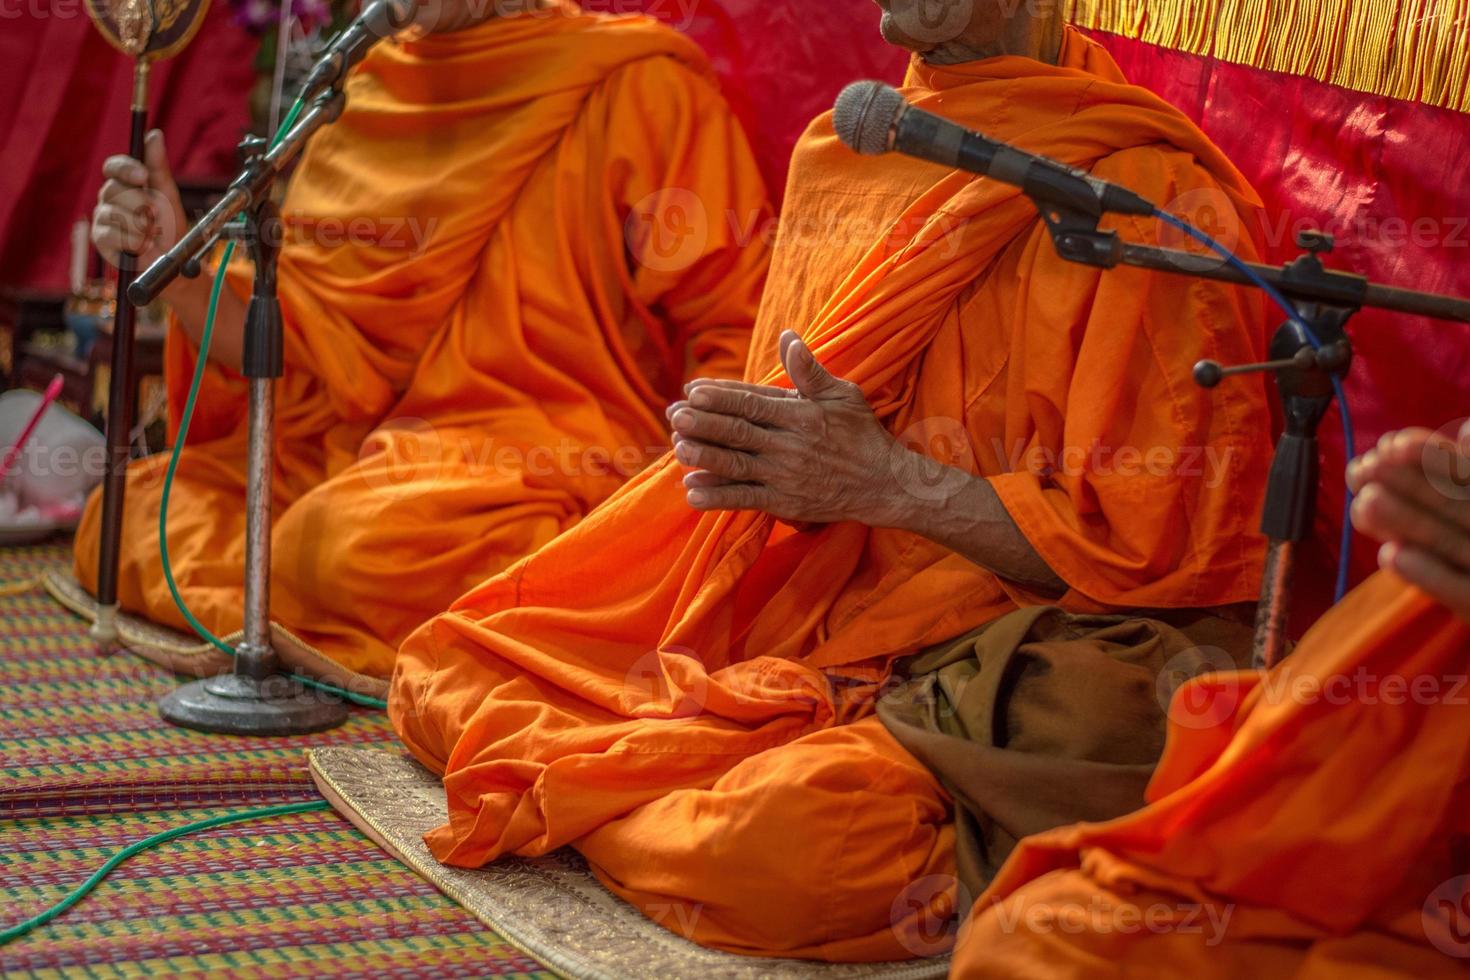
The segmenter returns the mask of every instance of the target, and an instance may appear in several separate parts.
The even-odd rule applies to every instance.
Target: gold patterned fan
[[[152,61],[171,57],[190,42],[202,23],[209,6],[209,0],[85,0],[87,12],[102,35],[115,47],[130,57]]]

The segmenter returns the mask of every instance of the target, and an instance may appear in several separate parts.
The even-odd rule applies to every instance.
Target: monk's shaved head
[[[1061,0],[875,0],[883,11],[882,32],[888,42],[915,52],[934,64],[952,64],[1009,54],[1027,56],[1054,64],[1060,49],[1063,21]]]

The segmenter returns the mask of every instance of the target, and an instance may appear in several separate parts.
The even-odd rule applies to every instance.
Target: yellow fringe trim
[[[1361,91],[1470,113],[1470,0],[1066,0],[1068,17],[1078,25],[1237,64],[1308,77]]]

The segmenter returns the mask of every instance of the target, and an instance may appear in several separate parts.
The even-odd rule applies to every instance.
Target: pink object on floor
[[[0,462],[0,482],[5,479],[24,447],[30,440],[50,405],[60,396],[64,381],[63,376],[59,374],[54,377],[45,390],[39,405],[16,442],[6,453],[3,462]]]

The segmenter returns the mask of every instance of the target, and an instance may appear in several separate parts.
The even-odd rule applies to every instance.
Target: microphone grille
[[[864,155],[877,155],[891,150],[890,138],[894,125],[907,103],[897,89],[876,81],[861,81],[850,84],[839,94],[834,107],[833,125],[839,139],[852,150]]]

